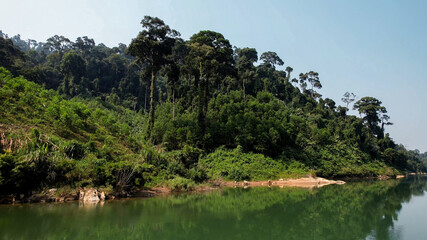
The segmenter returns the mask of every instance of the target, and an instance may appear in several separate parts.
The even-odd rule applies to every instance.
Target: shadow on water
[[[413,196],[422,196],[427,189],[427,177],[414,177],[409,179],[351,183],[339,186],[328,186],[318,189],[310,190],[294,188],[230,188],[206,194],[183,194],[147,199],[132,199],[107,202],[102,206],[80,207],[78,203],[53,204],[27,204],[16,206],[0,206],[0,239],[208,239],[358,239],[400,239],[399,236],[390,236],[390,230],[397,219],[403,203],[409,202]]]

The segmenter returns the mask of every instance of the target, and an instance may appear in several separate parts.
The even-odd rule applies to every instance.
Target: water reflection
[[[87,202],[81,201],[79,201],[79,207],[81,208],[85,208],[89,209],[93,208],[100,207],[104,206],[105,202],[104,200],[97,202],[93,202],[85,201]]]
[[[426,177],[416,177],[409,179],[352,183],[340,186],[329,186],[312,190],[293,188],[231,188],[207,194],[184,194],[148,199],[108,201],[103,207],[79,207],[78,203],[67,203],[59,205],[45,204],[32,204],[17,206],[0,206],[0,239],[174,239],[326,239],[402,239],[402,226],[394,227],[403,203],[409,202],[413,196],[422,196],[427,189]]]

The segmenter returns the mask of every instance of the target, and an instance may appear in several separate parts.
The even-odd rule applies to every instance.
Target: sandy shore
[[[281,179],[279,180],[257,181],[242,181],[238,182],[224,181],[220,181],[210,182],[210,186],[201,186],[197,187],[190,192],[203,192],[210,191],[224,187],[245,187],[243,188],[252,187],[269,187],[273,186],[282,187],[290,187],[313,188],[317,188],[333,184],[345,184],[345,181],[336,180],[329,180],[324,178],[320,178],[306,177],[308,178],[290,179],[285,180]],[[143,189],[132,196],[136,197],[150,197],[172,193],[171,189],[164,187],[157,187],[155,188],[147,189]]]
[[[339,181],[324,179],[326,178],[318,178],[306,177],[308,178],[290,179],[284,180],[280,179],[280,180],[257,181],[230,182],[225,182],[221,184],[221,186],[234,187],[234,186],[239,187],[254,187],[265,186],[294,187],[313,188],[318,187],[322,187],[327,185],[336,184],[345,184],[345,182],[338,180]]]

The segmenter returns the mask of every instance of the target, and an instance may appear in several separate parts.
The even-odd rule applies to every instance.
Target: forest
[[[259,54],[255,48],[235,47],[220,33],[207,30],[196,33],[188,40],[181,39],[179,32],[171,28],[159,18],[147,16],[141,22],[142,29],[128,45],[123,44],[110,48],[86,36],[78,37],[74,42],[63,36],[54,35],[43,42],[21,39],[20,35],[10,37],[0,30],[0,194],[28,193],[54,187],[80,188],[89,186],[102,187],[119,193],[142,187],[167,186],[173,189],[187,190],[198,184],[220,179],[233,181],[277,179],[313,175],[331,178],[362,178],[426,172],[427,153],[407,149],[401,144],[395,143],[386,129],[392,122],[380,100],[370,96],[359,97],[349,91],[337,102],[320,94],[322,83],[321,74],[310,69],[302,73],[294,73],[292,68],[286,64],[273,50]],[[359,116],[348,115],[351,108],[358,112]]]

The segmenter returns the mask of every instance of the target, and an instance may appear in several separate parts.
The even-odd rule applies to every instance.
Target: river
[[[333,185],[312,189],[268,187],[242,188],[228,188],[207,193],[176,194],[152,198],[115,200],[95,205],[84,205],[77,202],[54,204],[50,203],[7,205],[0,205],[0,239],[157,239],[184,239],[188,240],[223,239],[293,239],[297,240],[310,239],[316,240],[329,239],[349,240],[354,239],[427,239],[427,198],[424,193],[427,189],[427,177],[420,176],[396,180],[361,182],[351,182],[344,185]]]

